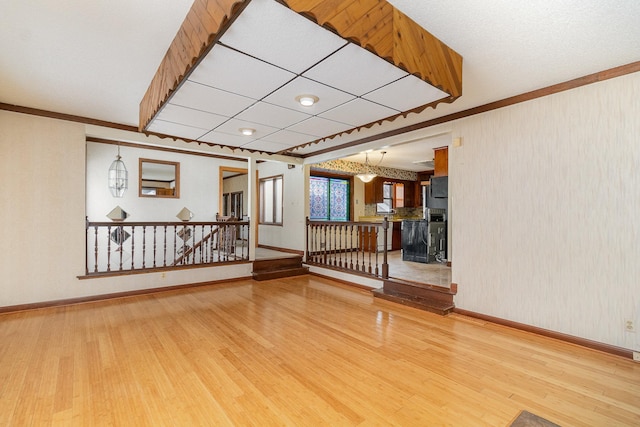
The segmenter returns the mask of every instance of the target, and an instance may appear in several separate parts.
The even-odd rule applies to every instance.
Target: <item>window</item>
[[[259,222],[262,224],[269,224],[282,225],[283,209],[283,175],[261,179],[259,180],[260,207]]]
[[[385,213],[395,213],[396,208],[404,207],[405,198],[404,193],[405,188],[403,183],[387,182],[383,182],[382,187],[382,203],[377,203],[376,208],[376,213],[380,214]]]
[[[310,176],[310,220],[350,221],[350,205],[351,195],[350,193],[351,181],[348,179],[334,177]]]

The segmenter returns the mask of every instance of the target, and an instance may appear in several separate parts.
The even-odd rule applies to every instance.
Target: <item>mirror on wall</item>
[[[176,162],[139,158],[139,197],[152,197],[179,198],[180,166],[179,162]]]

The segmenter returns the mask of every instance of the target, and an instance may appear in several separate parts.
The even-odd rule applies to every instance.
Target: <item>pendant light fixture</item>
[[[123,196],[128,187],[128,172],[123,161],[121,160],[120,151],[120,147],[118,144],[118,153],[115,160],[112,162],[108,172],[108,180],[109,188],[113,197],[119,198]]]
[[[366,151],[365,156],[364,173],[360,173],[355,176],[363,182],[367,183],[373,180],[377,175],[373,170],[373,166],[369,164],[368,153]],[[374,166],[376,167],[380,165],[386,153],[385,151],[381,151],[381,158],[379,162]]]

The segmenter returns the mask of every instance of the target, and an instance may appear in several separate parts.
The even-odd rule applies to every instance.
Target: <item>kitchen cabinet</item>
[[[419,192],[416,188],[420,184],[415,181],[398,180],[382,177],[377,177],[368,183],[364,184],[365,195],[364,196],[365,204],[383,203],[384,199],[384,190],[383,192],[384,183],[392,183],[396,185],[402,185],[403,203],[401,207],[417,207],[421,206],[421,202],[419,199]],[[394,191],[394,195],[399,193]],[[394,204],[394,208],[399,207]]]
[[[382,203],[383,197],[383,188],[384,178],[376,177],[371,181],[364,184],[365,194],[365,204]]]
[[[421,206],[416,204],[416,186],[417,182],[413,181],[404,181],[404,206],[410,208]]]
[[[434,150],[434,176],[448,176],[448,147],[444,147],[436,148]]]

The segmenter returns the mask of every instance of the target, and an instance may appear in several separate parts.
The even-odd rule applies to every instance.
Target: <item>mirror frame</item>
[[[139,197],[154,198],[180,198],[180,163],[176,162],[143,158],[139,158],[139,179],[138,181]],[[142,191],[143,185],[142,187],[143,178],[142,173],[143,163],[151,163],[169,165],[175,167],[175,190],[173,195],[153,195],[143,194]]]

